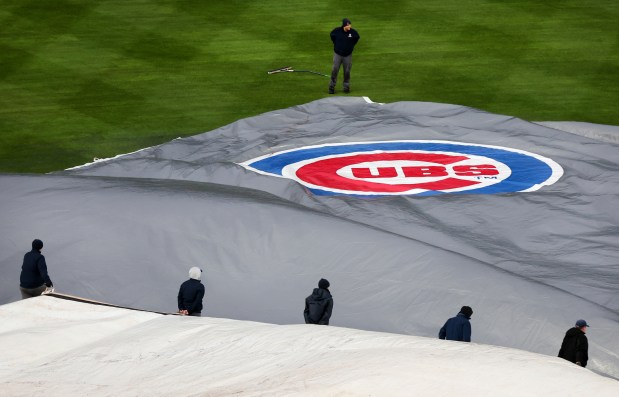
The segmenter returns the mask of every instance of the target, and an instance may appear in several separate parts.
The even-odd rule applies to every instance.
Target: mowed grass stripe
[[[415,100],[455,103],[532,120],[573,120],[619,125],[619,27],[619,1],[564,1],[560,2],[455,0],[436,2],[404,1],[347,3],[328,1],[166,1],[4,0],[0,5],[0,172],[50,172],[91,161],[93,157],[107,157],[207,131],[242,118],[327,97],[328,78],[306,74],[267,75],[265,71],[287,65],[329,74],[332,52],[328,34],[346,15],[363,37],[355,51],[352,84],[353,94],[384,102]]]

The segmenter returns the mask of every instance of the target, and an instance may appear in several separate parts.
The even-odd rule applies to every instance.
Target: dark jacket
[[[205,292],[205,287],[199,280],[193,279],[189,279],[181,284],[178,295],[178,306],[179,310],[187,310],[190,315],[194,313],[201,313],[204,304],[202,303]]]
[[[20,286],[24,288],[31,289],[39,287],[44,284],[48,287],[52,287],[53,284],[48,274],[45,258],[38,250],[34,249],[32,251],[25,253],[20,278]]]
[[[443,327],[439,330],[439,338],[442,339],[470,342],[471,340],[471,325],[469,319],[463,313],[459,313],[458,315],[447,320]]]
[[[329,324],[329,320],[332,314],[333,304],[333,299],[329,289],[315,288],[312,294],[305,299],[305,305],[304,316],[306,324],[314,324],[327,325]]]
[[[588,359],[588,341],[584,332],[577,327],[573,327],[567,331],[563,340],[558,356],[574,363],[579,362],[582,367],[586,367]]]
[[[334,44],[334,52],[341,56],[345,57],[352,54],[355,45],[359,41],[360,37],[357,31],[351,28],[348,32],[344,31],[343,27],[338,27],[333,29],[330,35],[331,39]]]

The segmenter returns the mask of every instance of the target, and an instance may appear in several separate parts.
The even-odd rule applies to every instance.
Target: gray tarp
[[[175,311],[176,292],[191,265],[204,268],[206,315],[279,323],[302,322],[303,300],[322,276],[330,280],[335,301],[333,325],[435,337],[442,323],[463,305],[473,306],[473,341],[556,355],[564,332],[580,317],[590,322],[591,368],[619,378],[619,216],[616,203],[619,190],[619,146],[513,118],[459,106],[416,102],[385,104],[368,103],[364,99],[335,97],[238,121],[220,129],[74,169],[43,176],[1,175],[0,303],[17,300],[20,260],[33,238],[42,238],[52,279],[60,291],[129,306],[155,310]],[[264,155],[311,145],[412,140],[432,140],[496,146],[533,153],[556,161],[564,172],[557,182],[533,192],[420,196],[361,197],[316,195],[294,180],[260,174],[238,165]]]

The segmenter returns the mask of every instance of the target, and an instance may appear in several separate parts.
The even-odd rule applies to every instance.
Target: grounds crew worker
[[[330,35],[332,41],[334,45],[334,50],[333,63],[329,88],[329,94],[335,94],[335,88],[340,67],[343,63],[344,69],[344,81],[343,83],[344,93],[350,93],[350,74],[352,66],[352,53],[354,48],[360,37],[357,31],[351,27],[351,22],[348,18],[344,18],[342,22],[342,26],[333,29]]]
[[[203,300],[205,293],[205,287],[200,281],[202,270],[197,267],[192,267],[189,271],[189,279],[182,283],[179,289],[177,298],[178,304],[179,314],[200,317],[203,309]]]
[[[585,334],[589,326],[586,321],[581,319],[576,322],[575,326],[569,329],[565,334],[558,356],[564,359],[583,367],[586,367],[588,359],[588,341]]]
[[[467,306],[463,306],[457,315],[447,320],[443,327],[439,331],[439,339],[454,340],[456,341],[471,342],[471,328],[470,319],[473,313],[472,307]]]
[[[26,253],[24,256],[22,268],[20,276],[20,288],[22,299],[32,298],[40,295],[48,288],[52,288],[53,284],[48,274],[45,258],[40,252],[43,247],[43,242],[36,238],[32,243],[32,250]]]
[[[306,324],[310,324],[329,325],[329,321],[332,314],[333,306],[333,298],[329,290],[330,285],[329,281],[323,278],[319,280],[318,288],[314,288],[313,293],[305,299],[305,303],[304,316]]]

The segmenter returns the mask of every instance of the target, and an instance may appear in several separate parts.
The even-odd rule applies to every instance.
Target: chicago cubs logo
[[[297,181],[318,195],[345,195],[368,196],[399,195],[429,195],[451,193],[466,193],[489,194],[533,191],[556,182],[564,174],[561,166],[552,160],[535,154],[515,149],[494,146],[443,141],[390,141],[382,142],[349,143],[308,146],[267,155],[241,163],[245,168],[264,174],[287,178]]]

